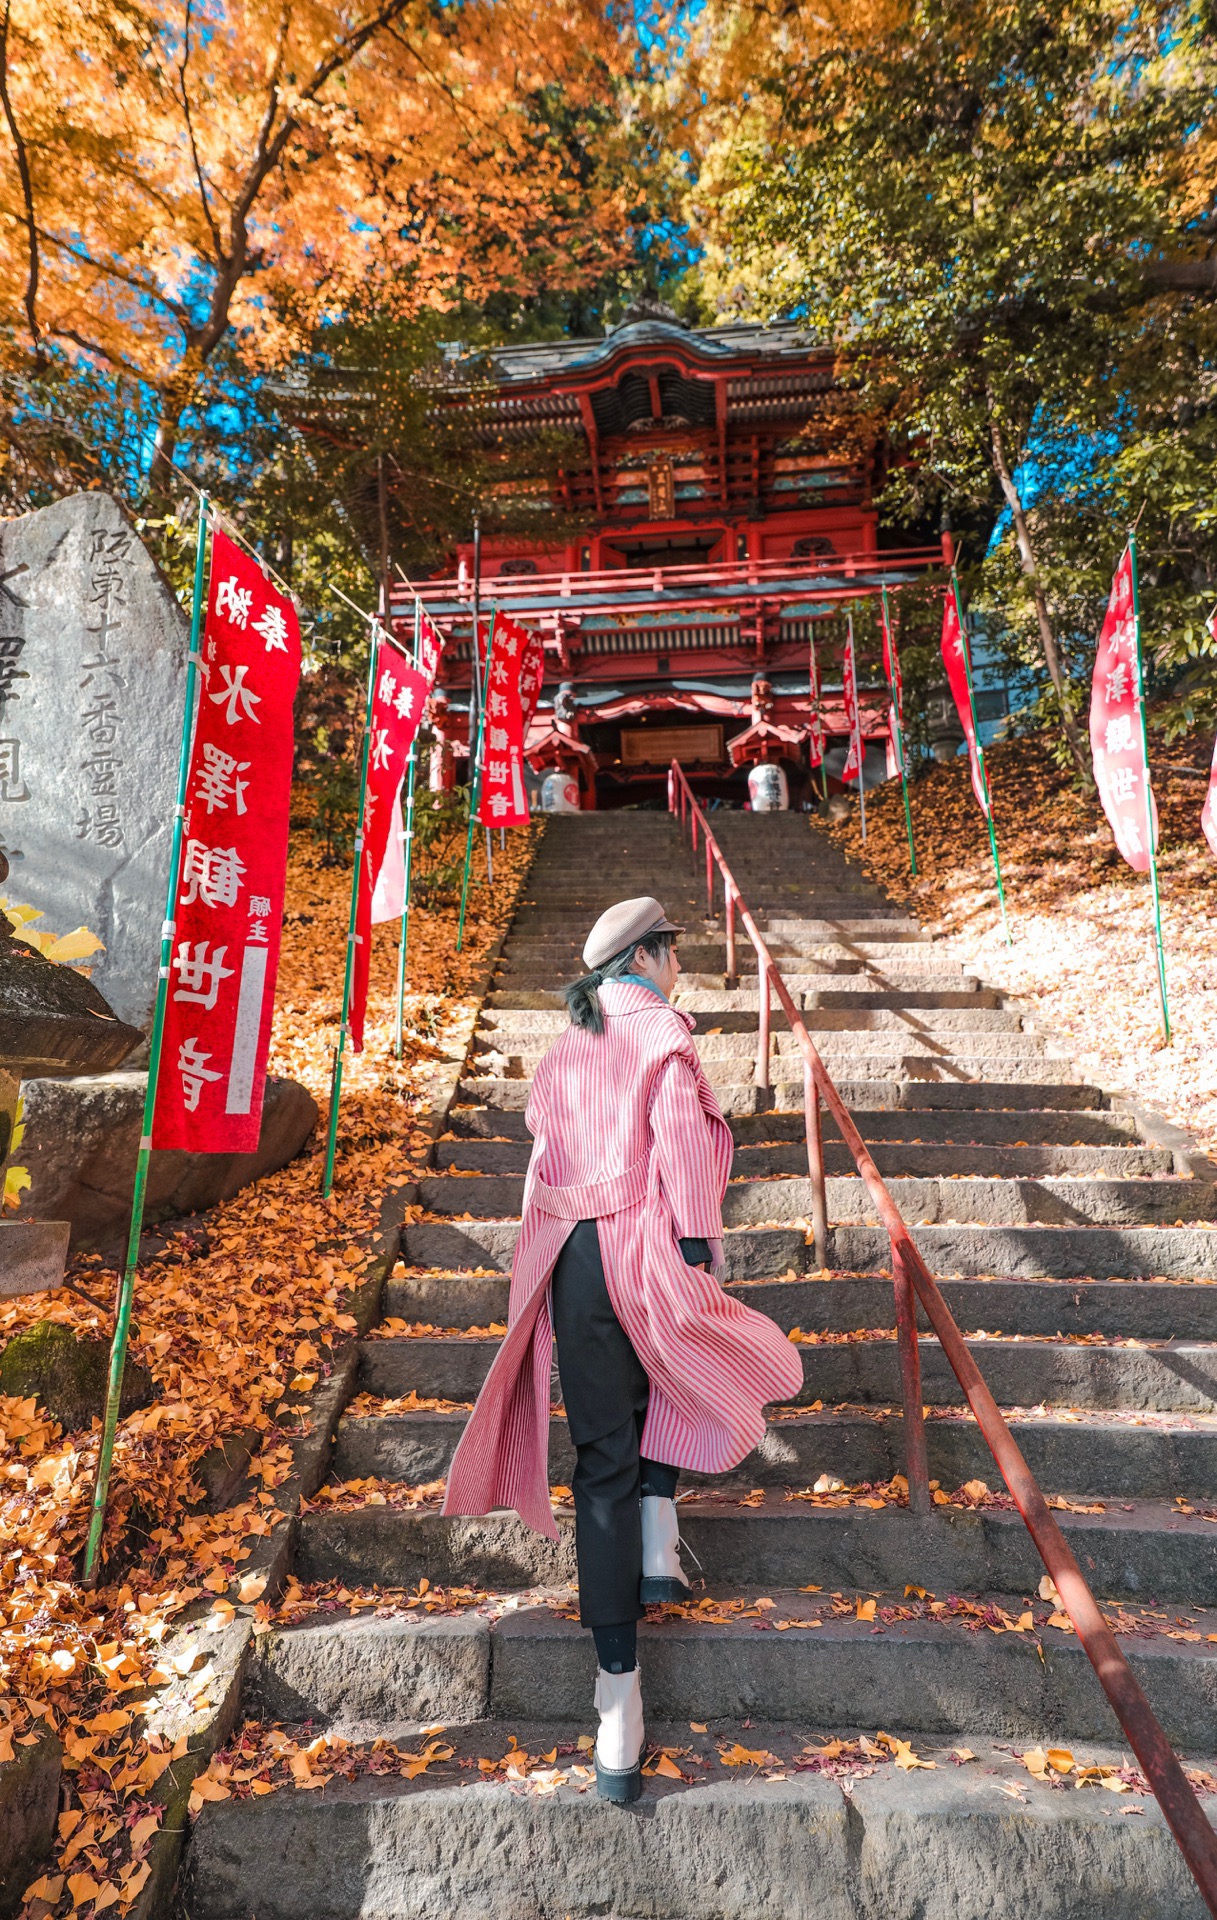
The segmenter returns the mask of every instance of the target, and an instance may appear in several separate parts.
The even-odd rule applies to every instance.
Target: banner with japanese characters
[[[809,700],[808,745],[809,764],[813,767],[822,764],[825,746],[819,673],[814,638],[809,640]]]
[[[521,672],[531,636],[508,616],[496,612],[492,624],[486,671],[481,787],[477,818],[486,827],[527,826],[530,817],[523,777],[523,713],[521,699]]]
[[[525,742],[535,712],[544,677],[544,639],[538,628],[529,632],[528,644],[520,674],[520,696],[522,715],[522,731]]]
[[[1201,814],[1201,825],[1206,840],[1213,854],[1217,857],[1217,743],[1215,743],[1208,790]],[[1206,622],[1211,637],[1217,642],[1217,608]]]
[[[293,602],[271,585],[256,561],[218,530],[212,540],[209,594],[201,648],[200,691],[189,772],[165,1025],[152,1145],[203,1152],[251,1152],[258,1146],[284,899],[293,753],[292,707],[300,672],[300,627]]]
[[[902,676],[894,635],[891,631],[886,606],[881,604],[880,613],[882,640],[883,664],[891,695],[889,718],[888,770],[889,776],[900,775],[906,771],[903,743],[903,699]]]
[[[840,777],[844,781],[857,780],[860,770],[860,737],[853,625],[850,621],[843,659],[843,693],[845,712],[849,735],[848,753]]]
[[[406,879],[405,836],[402,808],[403,779],[395,798],[385,853],[376,879],[371,910],[372,923],[377,924],[400,919],[404,908]],[[426,687],[426,699],[432,694],[442,651],[442,639],[427,616],[420,609],[414,665],[422,674]]]
[[[966,638],[961,627],[956,596],[952,587],[947,587],[941,641],[941,652],[950,689],[967,745],[973,791],[983,814],[989,818],[989,802],[977,748],[977,736],[970,681],[970,657],[966,651]]]
[[[349,1025],[354,1052],[362,1051],[370,969],[373,899],[394,822],[398,817],[398,797],[411,746],[418,729],[430,689],[427,679],[389,640],[381,639],[376,660],[364,809],[356,856],[359,863],[355,947]]]
[[[1152,818],[1153,846],[1157,846],[1158,825],[1146,760],[1139,702],[1139,678],[1131,552],[1126,549],[1117,568],[1099,638],[1093,674],[1089,725],[1095,778],[1101,801],[1122,856],[1135,871],[1147,872],[1150,865],[1149,822]]]

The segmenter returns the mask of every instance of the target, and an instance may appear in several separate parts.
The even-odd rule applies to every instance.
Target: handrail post
[[[812,1189],[812,1226],[817,1270],[823,1271],[828,1266],[827,1247],[828,1228],[820,1094],[809,1063],[805,1058],[803,1070],[805,1127],[808,1168]]]
[[[910,1512],[921,1515],[929,1514],[932,1508],[930,1495],[914,1291],[901,1248],[893,1237],[891,1244],[897,1332],[901,1380],[905,1464]]]
[[[770,989],[768,961],[759,951],[757,955],[759,999],[759,1013],[756,1082],[757,1086],[764,1091],[768,1091],[771,1085],[770,1072]]]
[[[714,912],[713,868],[711,843],[707,833],[705,849],[706,853],[705,863],[706,867],[707,917],[712,917]]]
[[[724,880],[725,900],[726,934],[726,978],[732,981],[736,976],[735,931],[736,896],[734,886],[730,881]]]

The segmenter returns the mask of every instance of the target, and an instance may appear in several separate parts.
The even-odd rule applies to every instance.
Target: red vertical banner
[[[404,907],[406,876],[405,839],[401,798],[404,778],[395,797],[386,849],[376,878],[371,911],[372,924],[379,924],[400,918]],[[420,608],[414,665],[425,681],[424,707],[433,690],[442,651],[442,639],[425,613]]]
[[[889,775],[903,774],[906,770],[903,742],[903,695],[902,676],[895,639],[890,627],[886,604],[881,602],[880,611],[882,635],[883,664],[891,695],[891,705],[889,719]]]
[[[524,721],[521,693],[521,676],[530,641],[529,632],[499,612],[493,620],[485,680],[485,713],[481,790],[477,818],[486,827],[510,827],[528,825],[530,817],[523,777],[523,747]]]
[[[860,769],[860,735],[854,638],[851,619],[843,657],[843,694],[846,718],[849,731],[849,748],[841,774],[842,781],[849,781],[858,778]]]
[[[300,674],[300,626],[292,600],[272,587],[255,560],[219,531],[213,535],[209,592],[201,652],[201,691],[191,753],[165,1026],[152,1145],[201,1152],[251,1152],[258,1146],[284,901],[293,751],[293,702]]]
[[[1201,814],[1201,825],[1206,840],[1213,854],[1217,857],[1217,743],[1215,743],[1208,790]],[[1206,623],[1211,637],[1217,642],[1217,608]]]
[[[381,639],[378,651],[372,706],[366,794],[360,840],[355,952],[349,1020],[353,1052],[362,1051],[370,967],[373,898],[397,811],[398,796],[411,745],[420,724],[429,689],[428,681],[391,642]]]
[[[977,737],[970,682],[970,656],[966,651],[967,641],[960,622],[954,587],[948,586],[946,594],[941,642],[941,652],[950,689],[967,744],[974,795],[987,820],[990,812],[986,783],[982,772],[977,749]]]
[[[813,767],[822,764],[824,752],[824,736],[820,680],[814,638],[809,640],[809,703],[808,746],[809,764]]]
[[[428,695],[433,690],[442,652],[443,643],[442,638],[424,611],[420,611],[417,654],[417,666],[427,683]]]
[[[1121,855],[1136,872],[1149,871],[1151,854],[1148,842],[1147,801],[1156,849],[1158,825],[1145,755],[1138,699],[1138,673],[1131,551],[1126,549],[1117,567],[1097,647],[1093,678],[1089,721],[1094,771],[1100,798]]]
[[[1201,824],[1203,833],[1211,851],[1217,857],[1217,743],[1215,743],[1208,790],[1201,814]]]
[[[520,674],[520,696],[522,715],[522,728],[525,741],[535,712],[544,677],[544,640],[539,630],[534,629],[530,631],[528,644]]]

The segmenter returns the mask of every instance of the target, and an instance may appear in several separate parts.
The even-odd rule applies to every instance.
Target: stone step
[[[1002,1336],[966,1343],[995,1399],[1003,1405],[1207,1413],[1217,1410],[1217,1345],[1183,1341],[1160,1346],[1086,1345],[1063,1341]],[[498,1338],[402,1336],[361,1342],[359,1387],[383,1398],[416,1392],[424,1397],[468,1401],[476,1398],[499,1346]],[[805,1382],[796,1404],[892,1406],[900,1402],[899,1352],[894,1338],[869,1338],[798,1347]],[[922,1395],[927,1406],[963,1406],[962,1389],[935,1339],[921,1338]]]
[[[956,1224],[922,1226],[910,1221],[912,1238],[935,1275],[1028,1277],[1217,1280],[1217,1229],[1204,1227],[995,1226]],[[468,1220],[409,1224],[403,1233],[403,1259],[412,1267],[449,1270],[486,1267],[507,1272],[518,1234],[518,1220]],[[813,1258],[803,1229],[775,1227],[730,1229],[723,1242],[728,1274],[733,1279],[764,1279],[787,1271],[808,1272]],[[851,1273],[889,1269],[890,1241],[882,1228],[849,1225],[829,1229],[828,1265]]]
[[[681,1503],[681,1531],[710,1591],[804,1587],[811,1579],[824,1590],[855,1588],[888,1591],[913,1583],[935,1593],[1035,1592],[1043,1566],[1019,1515],[1004,1508],[941,1507],[922,1519],[898,1506],[819,1508],[767,1490],[758,1504],[743,1506],[735,1496],[699,1496]],[[413,1586],[423,1577],[434,1584],[512,1589],[565,1584],[575,1577],[573,1518],[566,1507],[557,1514],[558,1541],[533,1532],[514,1516],[443,1517],[437,1511],[372,1504],[349,1510],[307,1512],[301,1519],[295,1571],[301,1582],[339,1581],[349,1586]],[[1097,1515],[1059,1510],[1056,1516],[1096,1596],[1155,1604],[1217,1605],[1217,1525],[1165,1502],[1135,1501]]]
[[[857,976],[853,984],[802,990],[791,994],[797,1007],[806,1014],[882,1012],[945,1013],[956,1011],[975,1016],[983,1009],[1001,1009],[1003,997],[994,990],[980,990],[976,985],[922,990],[867,986],[868,976]],[[684,1011],[697,1014],[722,1013],[750,1016],[755,1030],[759,1001],[756,990],[686,991],[678,988],[673,1002]],[[774,1003],[770,1012],[784,1021],[784,1011]],[[947,1019],[947,1026],[968,1025],[972,1022]],[[1006,1014],[1011,1021],[1021,1017],[1014,1013]]]
[[[1174,1157],[1168,1150],[1141,1146],[1078,1146],[1055,1144],[1012,1146],[917,1141],[887,1142],[875,1140],[869,1148],[880,1173],[886,1177],[909,1176],[934,1177],[984,1175],[1000,1179],[1092,1174],[1116,1180],[1174,1174]],[[531,1141],[466,1140],[438,1144],[434,1157],[437,1172],[453,1171],[523,1175],[531,1155]],[[736,1148],[731,1178],[806,1174],[806,1140],[785,1144]],[[831,1176],[848,1176],[856,1169],[852,1153],[840,1139],[824,1141],[825,1170]]]
[[[1080,1500],[1213,1500],[1217,1493],[1217,1415],[1121,1416],[1111,1410],[1064,1418],[1010,1409],[1006,1417],[1031,1470],[1044,1489]],[[682,1476],[682,1487],[778,1487],[802,1490],[828,1473],[852,1487],[884,1484],[906,1469],[901,1415],[849,1409],[812,1411],[774,1410],[762,1443],[730,1474],[710,1480],[691,1473]],[[462,1411],[422,1411],[346,1414],[338,1425],[332,1469],[336,1481],[374,1478],[421,1486],[445,1477],[468,1414]],[[1000,1477],[980,1430],[969,1416],[937,1415],[926,1422],[929,1475],[950,1491],[977,1479],[1000,1489]],[[570,1485],[575,1461],[564,1416],[555,1415],[550,1425],[549,1484]]]
[[[853,1107],[851,1117],[865,1141],[893,1143],[1028,1146],[1041,1145],[1130,1147],[1140,1141],[1134,1121],[1127,1115],[1055,1104],[1044,1111],[1007,1111],[977,1106],[935,1112],[915,1103],[919,1096],[942,1089],[927,1083],[904,1083],[899,1092],[908,1098],[886,1107]],[[455,1106],[450,1112],[451,1132],[465,1139],[507,1139],[531,1143],[522,1112],[475,1106]],[[805,1117],[799,1112],[736,1115],[730,1122],[736,1143],[741,1147],[774,1142],[805,1145]],[[835,1119],[825,1110],[821,1122],[826,1144],[840,1138]],[[1044,1088],[1045,1096],[1086,1091],[1075,1086]]]
[[[1039,1632],[976,1632],[957,1618],[924,1617],[925,1603],[909,1608],[900,1589],[890,1594],[841,1593],[854,1617],[840,1617],[798,1593],[756,1594],[767,1606],[748,1617],[708,1623],[678,1617],[643,1622],[638,1647],[648,1713],[661,1720],[735,1721],[747,1716],[830,1727],[900,1727],[921,1737],[953,1734],[958,1728],[1024,1744],[1119,1740],[1119,1725],[1077,1637],[1044,1625],[1051,1608],[1031,1603]],[[583,1726],[595,1669],[588,1634],[551,1603],[484,1617],[471,1610],[445,1618],[334,1616],[260,1637],[249,1702],[266,1721],[310,1724],[353,1740],[409,1736],[427,1724],[524,1719],[543,1700],[552,1720]],[[1152,1629],[1128,1639],[1127,1654],[1171,1742],[1192,1750],[1210,1745],[1217,1697],[1217,1647],[1174,1640]],[[1029,1607],[1026,1595],[994,1596],[990,1619],[1018,1619]],[[885,1620],[879,1635],[855,1608],[870,1597]],[[1183,1630],[1203,1633],[1209,1616],[1198,1613]],[[815,1622],[773,1630],[774,1620]]]
[[[617,889],[621,882],[598,878],[581,885],[555,885],[552,881],[529,889],[529,898],[519,903],[512,921],[512,932],[523,934],[539,927],[544,931],[589,917],[589,921],[621,897]],[[789,909],[765,912],[766,926],[799,930],[803,924],[846,916],[863,921],[881,917],[907,923],[910,916],[873,887],[850,887],[846,882],[821,881],[800,891],[798,903],[805,911],[797,918],[792,918]],[[672,919],[678,910],[700,922],[709,918],[704,886],[675,886],[659,875],[647,876]],[[722,889],[716,878],[715,919],[722,916]],[[747,876],[738,876],[744,898],[748,897]]]
[[[995,1065],[1008,1060],[1021,1066],[1046,1062],[1073,1071],[1068,1060],[1045,1055],[1043,1038],[1018,1030],[975,1033],[927,1030],[873,1032],[834,1028],[812,1034],[814,1042],[830,1074],[837,1065],[857,1070],[876,1066],[879,1078],[891,1065],[914,1059],[943,1064],[982,1057]],[[549,1045],[534,1043],[534,1037],[479,1030],[474,1036],[471,1058],[476,1067],[490,1055],[502,1060],[507,1077],[532,1077]],[[740,1066],[753,1067],[758,1049],[755,1028],[738,1032],[693,1033],[692,1037],[698,1056],[711,1079],[715,1068],[728,1073]],[[803,1058],[798,1035],[774,1029],[771,1036],[771,1074],[778,1083],[790,1077]]]
[[[1005,1004],[996,989],[983,989],[963,972],[898,969],[837,971],[821,960],[785,962],[778,970],[797,1005],[814,1006],[822,993],[834,996],[825,1005],[870,1005],[869,995],[883,996],[878,1003],[898,1007]],[[487,999],[486,1005],[561,1006],[561,987],[584,972],[581,956],[575,952],[566,958],[535,965],[504,962],[496,968],[491,992],[502,999]],[[729,977],[721,966],[714,971],[682,970],[674,1001],[685,1006],[685,994],[709,993],[717,1004],[755,1013],[759,1001],[755,967]],[[778,1001],[773,994],[770,1004],[776,1009]],[[534,1002],[535,994],[549,997]]]
[[[720,1742],[774,1755],[776,1766],[723,1769],[712,1736],[690,1735],[687,1715],[674,1724],[654,1721],[650,1737],[700,1761],[681,1782],[649,1777],[637,1808],[624,1810],[576,1788],[576,1775],[544,1792],[483,1775],[476,1762],[508,1749],[502,1721],[453,1730],[454,1757],[411,1782],[364,1772],[311,1792],[291,1790],[204,1804],[193,1829],[183,1899],[198,1920],[426,1920],[456,1912],[485,1920],[646,1916],[649,1920],[964,1920],[1109,1920],[1204,1920],[1206,1908],[1151,1796],[1051,1790],[1032,1781],[1021,1763],[979,1735],[969,1743],[977,1758],[960,1767],[951,1760],[954,1736],[928,1755],[935,1770],[859,1769],[847,1787],[797,1761],[818,1729],[725,1724],[713,1728]],[[570,1737],[566,1722],[513,1726],[523,1750],[540,1756]],[[1088,1763],[1126,1764],[1122,1748],[1079,1749]],[[1135,1820],[1118,1817],[1130,1802],[1145,1809]],[[594,1716],[585,1704],[579,1726],[592,1727]]]
[[[1204,1282],[989,1278],[941,1279],[940,1289],[958,1325],[965,1330],[1012,1336],[1087,1336],[1097,1333],[1108,1339],[1217,1342],[1217,1287]],[[811,1278],[730,1281],[727,1290],[766,1314],[785,1331],[831,1334],[894,1325],[892,1281],[887,1273],[840,1273]],[[465,1329],[507,1320],[509,1282],[505,1275],[452,1272],[408,1273],[403,1267],[386,1281],[385,1312],[413,1323]],[[919,1308],[919,1325],[928,1333],[930,1325]]]
[[[893,1201],[909,1224],[963,1223],[1019,1227],[1029,1225],[1166,1226],[1217,1220],[1217,1186],[1173,1176],[1152,1179],[1052,1176],[1037,1178],[966,1176],[892,1177],[887,1183]],[[499,1219],[522,1213],[524,1185],[523,1175],[463,1174],[425,1176],[418,1184],[423,1208],[437,1216]],[[723,1199],[723,1220],[727,1228],[799,1221],[811,1218],[814,1189],[807,1175],[801,1177],[745,1178],[731,1181]],[[832,1224],[877,1223],[876,1205],[860,1176],[830,1176],[825,1182],[828,1219]]]
[[[873,1008],[858,1005],[852,996],[840,996],[847,1003],[839,1007],[805,1009],[802,1022],[812,1036],[867,1033],[896,1034],[921,1042],[948,1039],[957,1034],[984,1033],[986,1047],[993,1035],[1023,1034],[1022,1017],[1015,1011],[969,1003],[959,1007],[942,1007],[936,1003],[916,1012],[898,1006]],[[551,1044],[571,1023],[564,1009],[486,1009],[479,1018],[476,1036],[489,1042],[496,1035],[506,1042],[534,1037]],[[755,1050],[758,1014],[755,1003],[751,1008],[693,1007],[682,997],[676,1004],[695,1018],[694,1034],[699,1043],[713,1039],[738,1043],[717,1051],[743,1052]],[[796,1050],[785,1011],[779,1007],[773,1010],[771,1025],[777,1051],[788,1053]]]
[[[929,946],[929,938],[913,920],[838,919],[805,922],[799,936],[774,934],[770,939],[767,928],[761,927],[774,960],[790,958],[810,960],[823,951],[843,950],[860,959],[873,959],[894,947],[917,945],[919,962],[922,946]],[[509,933],[503,948],[505,958],[557,965],[579,961],[586,934],[581,928],[564,937],[554,933]],[[679,951],[683,967],[721,969],[725,961],[725,936],[707,936],[692,927],[680,938]],[[737,939],[737,967],[740,972],[756,972],[756,955],[741,927]]]
[[[818,1048],[822,1060],[849,1105],[859,1104],[845,1089],[906,1082],[971,1085],[1001,1080],[1036,1088],[1073,1082],[1074,1070],[1070,1061],[1034,1051],[1035,1040],[1026,1041],[1026,1051],[995,1054],[961,1045],[922,1050],[913,1043],[887,1043],[870,1036],[851,1046],[827,1042]],[[758,1104],[754,1062],[750,1051],[734,1056],[702,1056],[703,1069],[725,1112],[755,1111]],[[527,1055],[476,1054],[471,1060],[474,1086],[529,1086],[543,1049]],[[800,1056],[775,1055],[772,1061],[772,1082],[760,1104],[791,1112],[803,1105],[802,1081],[792,1076],[801,1066]],[[860,1104],[883,1104],[868,1091]],[[483,1077],[481,1069],[499,1067],[502,1073]],[[526,1105],[526,1092],[517,1103]]]

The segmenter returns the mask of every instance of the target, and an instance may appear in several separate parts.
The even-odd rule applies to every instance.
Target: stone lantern
[[[74,969],[54,964],[14,936],[6,918],[0,913],[0,1174],[10,1156],[21,1080],[40,1076],[112,1071],[144,1038],[139,1030],[120,1021],[91,982]],[[0,1297],[47,1290],[61,1284],[68,1250],[69,1222],[36,1220],[0,1219]],[[8,863],[0,853],[0,885],[8,876]]]

